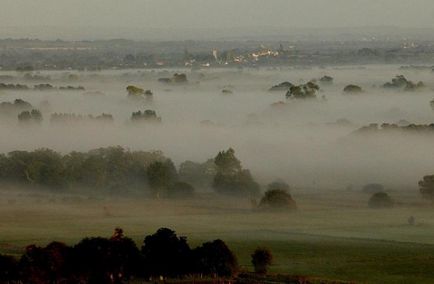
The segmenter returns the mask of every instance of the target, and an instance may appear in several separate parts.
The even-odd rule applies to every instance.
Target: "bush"
[[[363,91],[361,87],[356,85],[350,85],[352,84],[348,85],[343,89],[344,93],[351,94],[358,94],[363,92]]]
[[[292,210],[296,209],[296,203],[292,198],[290,194],[287,191],[279,189],[275,189],[271,190],[267,190],[261,200],[259,206],[262,209],[270,209],[275,210],[273,209],[282,210]]]
[[[216,240],[211,242],[207,242],[193,251],[193,254],[195,266],[194,268],[195,272],[213,276],[228,277],[233,276],[238,270],[238,262],[235,256],[225,243],[221,240]]]
[[[251,261],[254,267],[256,273],[262,274],[266,274],[267,272],[268,266],[272,264],[272,260],[273,258],[271,253],[268,249],[264,248],[257,248],[251,256],[252,260]]]
[[[387,193],[381,192],[377,192],[372,195],[368,202],[368,206],[371,208],[390,208],[394,206],[394,202],[393,201]]]

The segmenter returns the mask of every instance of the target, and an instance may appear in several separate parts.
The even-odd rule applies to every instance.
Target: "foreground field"
[[[300,210],[293,213],[263,213],[252,211],[250,200],[232,200],[210,195],[203,195],[193,200],[173,201],[165,200],[102,198],[101,199],[47,194],[37,195],[26,193],[3,193],[0,208],[0,249],[2,253],[20,254],[24,245],[33,243],[42,244],[57,240],[73,244],[85,236],[109,236],[115,227],[119,226],[140,245],[145,235],[152,233],[162,226],[176,230],[178,234],[187,236],[191,246],[195,246],[201,242],[216,238],[224,239],[236,253],[244,270],[251,270],[250,255],[257,246],[265,246],[271,249],[276,258],[270,272],[300,275],[308,275],[328,279],[334,279],[370,283],[431,283],[434,276],[434,213],[430,205],[422,202],[417,194],[392,193],[398,202],[398,207],[388,210],[371,210],[366,208],[367,195],[355,192],[341,191],[321,195],[317,192],[294,193]],[[416,217],[416,225],[411,226],[406,223],[409,216]]]

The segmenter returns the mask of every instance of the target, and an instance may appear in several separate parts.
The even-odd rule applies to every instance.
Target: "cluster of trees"
[[[400,89],[406,91],[415,91],[425,87],[424,83],[420,81],[417,83],[415,83],[411,81],[406,79],[404,75],[398,75],[394,78],[393,78],[391,82],[388,82],[383,85],[384,88],[391,89]]]
[[[131,121],[134,122],[161,122],[161,117],[157,116],[157,113],[153,110],[144,110],[143,112],[139,110],[140,111],[134,112],[132,113],[131,117]]]
[[[42,91],[55,90],[59,89],[57,90],[70,91],[83,91],[86,89],[82,86],[69,86],[71,85],[66,86],[62,86],[56,87],[52,85],[47,83],[43,83],[43,84],[34,85],[34,89]]]
[[[67,123],[88,122],[98,122],[109,123],[113,123],[114,120],[112,115],[110,114],[103,113],[100,115],[95,116],[91,115],[84,116],[82,115],[78,115],[74,113],[53,113],[50,117],[50,122],[55,123]]]
[[[195,186],[206,187],[212,187],[217,193],[240,196],[255,196],[259,194],[260,188],[251,175],[250,171],[241,167],[241,163],[235,156],[235,151],[231,149],[217,153],[216,157],[202,164],[187,161],[182,163],[178,172],[173,162],[158,151],[150,152],[125,150],[120,146],[95,149],[85,152],[74,152],[64,155],[49,149],[40,149],[33,151],[15,151],[0,155],[0,182],[19,183],[24,185],[60,189],[75,188],[90,189],[99,191],[104,190],[112,192],[123,192],[127,190],[137,190],[150,189],[151,194],[156,197],[191,197],[195,191]]]
[[[12,84],[0,83],[0,90],[27,90],[30,88],[26,85],[22,84]]]
[[[39,124],[42,122],[43,118],[42,114],[40,111],[36,109],[31,109],[33,110],[27,111],[27,110],[22,112],[19,114],[18,115],[18,121],[22,124],[27,124],[25,125],[34,124]]]
[[[43,84],[38,84],[33,86],[33,89],[36,90],[44,91],[51,90],[57,90],[55,89],[61,90],[65,90],[82,91],[86,89],[82,86],[64,86],[56,87],[50,84],[46,83],[41,83]],[[23,84],[10,84],[0,83],[0,90],[18,90],[20,91],[25,90],[29,90],[32,88],[27,85]]]
[[[139,87],[132,85],[130,85],[126,87],[126,88],[128,95],[129,98],[143,98],[143,96],[147,98],[151,98],[153,95],[152,91],[150,90],[145,90]]]
[[[316,95],[320,88],[317,84],[311,81],[310,82],[300,85],[295,85],[290,87],[289,91],[287,91],[286,96],[287,99],[291,98],[298,99],[314,98],[318,97]]]
[[[179,237],[172,229],[160,228],[156,233],[146,236],[140,250],[133,240],[125,236],[122,229],[116,228],[111,238],[96,237],[84,239],[72,247],[60,242],[53,242],[44,247],[33,245],[27,246],[23,255],[18,260],[10,256],[0,255],[0,283],[91,283],[97,284],[106,283],[125,283],[134,278],[148,280],[165,278],[204,277],[233,277],[238,270],[238,264],[236,256],[222,240],[216,240],[204,243],[201,246],[191,249],[185,237]],[[262,272],[271,261],[270,253],[269,257],[259,250],[254,253],[255,262]]]
[[[64,155],[48,149],[41,149],[29,152],[27,151],[14,151],[7,154],[0,155],[0,181],[5,182],[19,183],[27,186],[46,187],[56,189],[64,189],[74,187],[95,190],[124,191],[128,189],[142,189],[147,186],[147,179],[146,170],[154,161],[165,161],[168,159],[160,152],[129,151],[119,147],[109,147],[107,148],[101,148],[85,152],[74,152]]]
[[[355,133],[377,133],[387,131],[407,131],[425,133],[432,133],[434,130],[434,123],[432,124],[411,124],[403,126],[400,126],[396,124],[384,123],[380,125],[376,123],[374,123],[367,126],[364,126],[355,131]]]

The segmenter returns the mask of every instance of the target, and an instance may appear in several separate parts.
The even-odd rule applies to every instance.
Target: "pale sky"
[[[240,29],[252,27],[275,27],[283,29],[294,28],[362,27],[371,26],[392,26],[412,28],[434,28],[434,0],[1,0],[0,19],[0,36],[7,34],[14,28],[18,28],[18,32],[24,32],[29,29],[43,33],[45,26],[47,33],[52,32],[54,27],[61,34],[62,30],[74,29],[78,32],[90,32],[84,28],[98,28],[112,30],[139,29],[143,30],[151,28],[160,30],[217,29]]]

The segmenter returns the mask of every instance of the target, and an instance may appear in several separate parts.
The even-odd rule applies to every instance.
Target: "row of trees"
[[[73,187],[85,188],[95,190],[124,190],[132,188],[143,188],[147,182],[147,178],[146,171],[151,164],[157,161],[166,161],[167,159],[161,152],[157,151],[150,152],[125,150],[121,147],[110,147],[106,148],[101,148],[85,152],[74,152],[64,155],[49,149],[40,149],[33,151],[14,151],[7,154],[0,155],[0,180],[4,182],[20,183],[25,185],[46,187],[56,189],[63,189]]]
[[[259,194],[261,188],[254,180],[249,170],[242,168],[241,163],[236,157],[233,149],[219,152],[216,157],[202,164],[186,161],[180,165],[179,172],[171,160],[164,156],[162,152],[158,151],[147,152],[143,151],[128,151],[119,146],[95,149],[85,152],[74,152],[64,155],[49,149],[40,149],[33,151],[15,151],[0,155],[0,181],[39,187],[46,187],[56,189],[79,188],[100,191],[122,192],[133,189],[143,190],[148,187],[153,196],[160,197],[170,197],[193,196],[195,186],[208,188],[212,187],[217,193],[242,196],[255,196]]]
[[[193,249],[189,246],[186,237],[179,237],[172,229],[162,228],[155,233],[145,237],[140,250],[133,240],[125,236],[122,229],[116,228],[111,238],[96,237],[84,239],[72,247],[60,242],[53,242],[44,247],[33,245],[27,246],[23,255],[18,260],[10,256],[0,255],[0,283],[124,283],[132,278],[144,279],[179,278],[197,275],[211,277],[232,277],[238,270],[238,262],[236,256],[222,240],[216,240],[204,243],[200,246]],[[266,268],[271,262],[271,253],[262,249],[254,253],[255,266],[262,272],[266,272]]]

